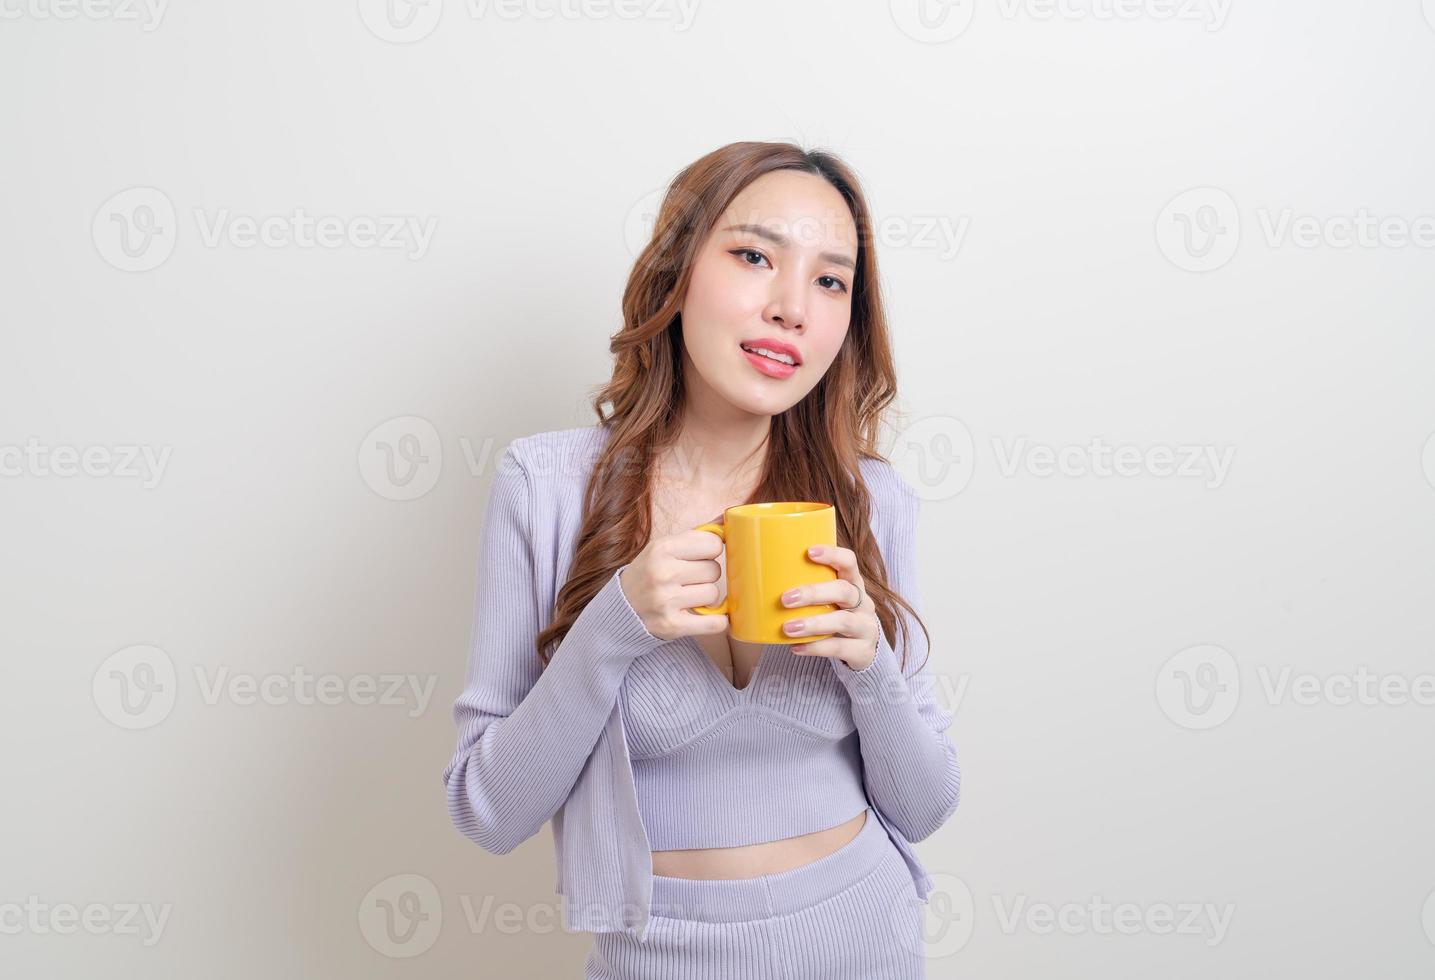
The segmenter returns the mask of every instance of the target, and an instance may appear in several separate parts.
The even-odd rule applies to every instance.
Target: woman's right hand
[[[653,538],[619,574],[619,583],[622,591],[650,634],[661,639],[670,640],[687,635],[724,633],[728,626],[728,616],[720,614],[700,614],[689,611],[694,607],[715,605],[720,597],[718,582],[723,571],[716,559],[722,552],[722,540],[711,531],[687,530],[670,535]]]

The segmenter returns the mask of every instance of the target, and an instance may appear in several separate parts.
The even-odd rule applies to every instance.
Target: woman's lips
[[[745,358],[760,372],[770,377],[784,379],[793,375],[798,368],[794,365],[789,365],[762,355],[751,353],[740,347]]]

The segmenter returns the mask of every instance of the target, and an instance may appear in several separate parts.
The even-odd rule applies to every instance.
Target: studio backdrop
[[[5,760],[0,876],[0,974],[17,977],[577,977],[592,936],[563,929],[549,829],[501,857],[478,849],[451,825],[441,782],[470,640],[478,544],[497,460],[516,437],[594,423],[590,391],[608,379],[622,288],[668,183],[687,162],[733,140],[787,140],[841,154],[869,192],[904,413],[882,448],[921,499],[918,562],[934,674],[964,771],[961,808],[917,849],[933,878],[923,948],[932,978],[1417,978],[1435,971],[1435,561],[1435,5],[1414,0],[896,0],[868,3],[683,0],[365,0],[340,3],[0,0],[0,708]]]

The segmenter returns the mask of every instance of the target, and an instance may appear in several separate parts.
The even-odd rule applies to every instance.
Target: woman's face
[[[681,308],[685,379],[689,400],[700,400],[704,414],[725,414],[724,405],[754,416],[774,416],[794,406],[818,383],[839,352],[849,328],[858,236],[850,211],[840,193],[822,177],[795,171],[774,171],[757,178],[741,191],[717,222],[695,259],[690,284]],[[761,347],[796,361],[795,368],[750,351]]]

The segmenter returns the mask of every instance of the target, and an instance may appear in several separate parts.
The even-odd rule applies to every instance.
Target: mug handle
[[[729,596],[725,596],[717,606],[702,606],[692,607],[689,611],[695,613],[707,615],[727,615],[729,606]],[[706,523],[698,526],[693,530],[708,531],[715,534],[726,544],[724,525],[715,523]]]

